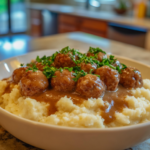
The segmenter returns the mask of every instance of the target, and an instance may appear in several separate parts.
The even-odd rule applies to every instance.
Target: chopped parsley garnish
[[[117,66],[116,69],[120,74],[122,71],[122,69],[120,69],[120,66]]]
[[[79,59],[74,62],[77,64],[79,64],[84,62],[85,64],[89,63],[94,64],[95,62],[94,63],[94,58],[92,57],[88,57],[84,54],[83,53],[81,57],[81,54]]]
[[[79,66],[74,66],[73,69],[73,71],[80,71],[81,69],[81,67]]]
[[[92,74],[93,69],[90,69],[89,74]]]
[[[114,60],[114,56],[112,55],[109,56],[110,60]]]
[[[100,75],[94,74],[95,75],[100,78]]]
[[[32,66],[27,68],[26,72],[31,71],[35,72],[39,70],[38,69],[35,64],[33,65]]]
[[[27,63],[26,66],[32,66],[32,63]]]
[[[77,67],[79,66],[68,68],[70,67],[59,68],[59,69],[55,67],[50,66],[52,67],[46,66],[44,68],[43,74],[48,78],[54,77],[54,75],[56,71],[60,71],[62,74],[63,70],[68,70],[70,72],[75,71],[73,72],[77,72],[76,73],[80,71],[80,67]]]
[[[97,47],[97,48],[90,47],[88,52],[95,54],[99,53],[100,52],[104,53],[105,54],[107,53],[101,49]]]
[[[51,56],[46,57],[45,54],[41,59],[38,55],[36,59],[37,62],[42,64],[43,65],[48,65],[49,66],[53,63],[52,58],[52,57],[54,54],[50,57]]]
[[[113,64],[118,60],[113,58],[116,56],[110,55],[109,58],[110,63]]]
[[[43,74],[48,78],[56,77],[54,75],[56,71],[60,71],[62,74],[63,70],[68,70],[69,72],[73,72],[73,75],[76,77],[72,79],[76,82],[79,78],[84,76],[88,73],[82,70],[81,69],[80,64],[83,63],[88,64],[92,64],[90,65],[96,64],[98,68],[103,66],[107,66],[113,69],[119,71],[117,72],[122,73],[122,70],[126,68],[127,68],[127,66],[123,64],[120,64],[119,65],[115,66],[114,65],[116,63],[117,59],[115,59],[115,56],[111,55],[107,58],[103,58],[103,59],[101,62],[97,60],[97,55],[100,51],[101,52],[105,54],[107,53],[105,52],[99,48],[96,48],[90,47],[88,52],[92,53],[95,55],[93,56],[87,57],[86,54],[83,54],[78,51],[79,50],[73,49],[72,49],[68,46],[57,52],[56,52],[51,56],[45,56],[45,55],[42,57],[37,56],[35,62],[32,62],[26,65],[27,67],[27,71],[32,70],[30,71],[36,72],[38,69],[36,65],[36,64],[41,63],[39,64],[43,66]],[[77,66],[71,67],[57,68],[51,65],[54,64],[55,57],[59,54],[63,54],[67,55],[66,57],[70,56],[70,57],[72,60],[76,65]],[[93,70],[92,68],[89,73],[90,74],[92,74]],[[23,65],[25,64],[21,64],[21,67],[25,66]],[[94,74],[93,74],[99,77],[101,76]],[[120,69],[120,65],[123,67],[121,68]]]
[[[36,58],[36,61],[40,63],[41,61],[40,57],[38,55]]]
[[[71,51],[70,47],[68,46],[64,48],[59,52],[62,54],[66,54]]]
[[[72,49],[68,46],[59,51],[59,53],[64,54],[72,53],[72,55],[76,55],[81,52],[77,51],[79,50],[73,49]]]
[[[76,77],[72,79],[76,82],[77,82],[79,78],[84,76],[87,75],[87,72],[86,72],[82,70],[80,71],[74,71],[76,72],[72,74]]]
[[[59,69],[61,73],[63,72],[63,68],[61,68]]]
[[[121,63],[122,67],[123,70],[127,68],[127,66],[125,64]]]
[[[101,67],[103,66],[107,66],[113,69],[115,69],[117,68],[113,66],[113,65],[115,61],[113,60],[107,59],[109,58],[106,58],[102,60],[103,61],[99,63],[100,68]]]
[[[25,66],[23,65],[25,64],[20,64],[21,67]]]
[[[121,66],[117,66],[116,69],[120,74],[123,72],[121,71],[127,68],[127,66],[126,65],[121,63],[122,68],[119,67]]]
[[[56,57],[59,52],[55,52],[50,58],[50,59],[53,63]]]
[[[57,69],[61,72],[63,72],[63,70],[69,70],[67,71],[71,72],[73,71],[73,67],[69,68],[70,67],[65,67],[63,68],[62,68]]]
[[[44,69],[43,74],[48,78],[54,77],[54,76],[55,73],[58,69],[54,67],[45,66],[43,69]],[[61,71],[63,71],[62,69]]]
[[[70,67],[64,67],[64,69],[66,69],[70,72],[74,71],[73,70],[73,67],[69,68]]]

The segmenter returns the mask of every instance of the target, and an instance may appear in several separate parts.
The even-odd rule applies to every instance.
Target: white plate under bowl
[[[50,150],[108,150],[122,150],[129,147],[133,146],[149,138],[150,138],[150,122],[129,126],[104,129],[78,128],[65,127],[50,125],[28,120],[14,115],[1,108],[0,109],[0,123],[6,130],[19,139],[27,143],[40,148]],[[20,56],[5,60],[0,63],[0,79],[5,78],[11,76],[13,70],[18,67],[20,63],[27,63],[36,58],[37,55],[41,56],[46,55],[50,55],[56,51],[54,50],[49,50],[47,51],[41,51],[30,53],[26,55]],[[150,67],[130,59],[116,56],[121,62],[129,66],[134,66],[139,69],[142,73],[143,78],[150,79]]]

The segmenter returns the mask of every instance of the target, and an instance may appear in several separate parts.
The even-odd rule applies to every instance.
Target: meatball
[[[100,51],[97,55],[97,61],[98,59],[101,63],[102,60],[107,58],[107,55],[101,52]],[[94,56],[94,54],[89,52],[88,54],[87,52],[87,56],[89,56],[87,57]]]
[[[83,76],[85,77],[80,77],[78,81],[77,82],[76,92],[86,97],[87,98],[92,98],[90,97],[97,98],[98,98],[103,95],[103,94],[105,90],[105,83],[104,85],[103,81],[99,80],[101,79],[95,75],[87,74],[89,75]]]
[[[12,81],[15,83],[19,83],[19,82],[24,75],[25,77],[26,71],[27,68],[25,67],[21,67],[15,70],[14,71],[12,75]]]
[[[88,57],[93,56],[91,57],[95,56],[93,53],[88,52],[87,55]]]
[[[97,66],[96,64],[92,64],[88,63],[89,64],[83,63],[82,63],[78,65],[82,68],[80,69],[83,70],[88,73],[89,73],[92,68],[91,74],[92,73],[96,70]]]
[[[35,64],[38,69],[38,70],[43,71],[45,66],[38,62],[35,63]]]
[[[73,79],[74,78],[73,73],[74,72],[70,72],[67,70],[63,70],[62,72],[58,71],[56,71],[54,75],[54,76],[56,76],[51,79],[51,83],[52,89],[53,87],[56,91],[69,92],[73,91],[75,89],[76,83]]]
[[[38,69],[39,70],[43,72],[44,71],[44,67],[47,65],[42,65],[42,63],[36,62],[35,63],[31,65],[31,68],[34,64]],[[55,67],[54,61],[49,67],[51,66]]]
[[[107,55],[101,52],[99,52],[98,55],[98,59],[101,63],[102,60],[107,58]]]
[[[116,90],[119,83],[120,77],[119,73],[115,70],[107,66],[105,66],[98,68],[95,72],[95,74],[100,75],[100,79],[104,82],[107,88],[107,90],[111,91],[115,91]]]
[[[58,53],[54,61],[55,67],[59,68],[62,67],[72,67],[76,66],[76,65],[72,59],[70,55],[72,55],[72,56],[74,59],[75,61],[77,58],[77,56],[75,55],[70,54],[72,53],[63,54],[59,53],[59,55]]]
[[[20,81],[21,94],[25,96],[32,96],[41,92],[46,89],[49,85],[49,84],[48,80],[44,74],[40,71],[32,72],[34,71],[28,71],[24,77],[22,77],[22,79]]]
[[[136,68],[132,67],[127,67],[126,69],[122,70],[122,73],[120,75],[120,84],[127,88],[136,88],[141,87],[143,86],[143,82],[142,77],[140,71],[139,72]]]

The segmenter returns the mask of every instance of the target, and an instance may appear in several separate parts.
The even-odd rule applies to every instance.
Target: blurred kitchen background
[[[17,54],[27,48],[27,42],[34,38],[53,35],[55,34],[79,31],[92,34],[101,37],[114,40],[144,48],[145,49],[150,50],[150,0],[0,0],[0,51],[8,51],[13,48],[18,49]]]

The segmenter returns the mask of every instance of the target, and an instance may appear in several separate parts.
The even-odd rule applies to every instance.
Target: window
[[[6,34],[10,34],[14,33],[25,32],[27,29],[26,11],[25,0],[0,0],[0,36]]]
[[[9,29],[8,28],[8,16],[7,1],[5,0],[0,0],[0,34],[6,34],[7,33]]]

